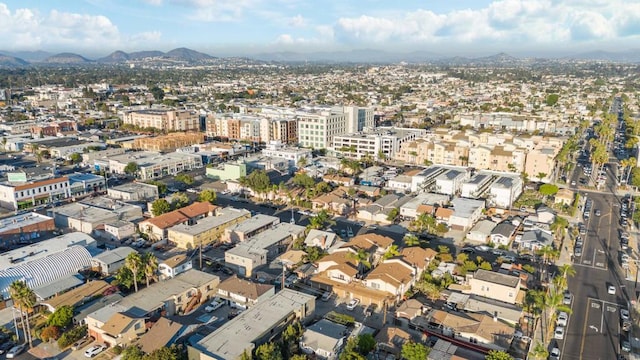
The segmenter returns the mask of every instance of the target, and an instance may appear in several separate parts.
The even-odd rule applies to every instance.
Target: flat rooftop
[[[199,154],[194,154],[178,152],[165,153],[141,151],[142,152],[133,152],[109,157],[109,160],[125,164],[133,161],[143,168],[162,164],[162,163],[183,161],[189,159],[200,158]]]
[[[0,234],[6,232],[28,226],[47,221],[53,220],[53,218],[51,217],[39,214],[40,213],[30,212],[32,213],[23,214],[3,219],[0,220]]]
[[[310,302],[315,300],[314,296],[288,289],[284,289],[268,299],[259,302],[219,328],[215,331],[198,342],[195,347],[206,354],[211,355],[216,359],[238,359],[246,349],[252,346],[252,342],[271,329],[283,322],[294,312],[305,307]]]
[[[194,236],[202,233],[211,229],[225,224],[244,216],[250,215],[250,211],[243,209],[237,209],[228,207],[219,211],[219,215],[209,216],[199,220],[195,225],[179,224],[170,228],[170,231],[178,232],[188,234]]]
[[[0,254],[0,270],[4,270],[15,266],[19,263],[37,260],[49,256],[54,253],[64,250],[74,245],[86,247],[95,246],[96,242],[92,237],[87,234],[80,232],[72,232],[47,240],[26,246]],[[15,262],[20,259],[23,261]]]
[[[232,231],[240,233],[245,233],[254,231],[262,228],[267,226],[271,224],[276,224],[280,222],[280,218],[276,217],[262,214],[258,214],[240,223],[234,225],[228,228],[228,231]]]
[[[131,182],[133,183],[128,183],[116,186],[113,186],[108,189],[111,190],[123,192],[128,193],[133,193],[137,192],[142,189],[146,189],[151,187],[156,188],[157,188],[157,186],[140,182]]]

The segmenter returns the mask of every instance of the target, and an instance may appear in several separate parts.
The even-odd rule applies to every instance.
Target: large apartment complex
[[[142,128],[154,128],[165,132],[174,131],[196,131],[200,130],[200,124],[199,115],[196,111],[179,110],[157,109],[145,109],[124,113],[123,118],[123,123],[133,125]]]

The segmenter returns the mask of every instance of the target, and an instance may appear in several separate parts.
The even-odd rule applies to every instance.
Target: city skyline
[[[567,0],[435,1],[424,4],[418,1],[391,3],[377,0],[363,1],[325,1],[321,3],[295,0],[145,0],[136,2],[89,0],[75,2],[26,0],[22,1],[0,1],[0,51],[23,51],[74,52],[94,56],[104,56],[114,51],[169,50],[178,47],[187,47],[216,56],[242,55],[276,51],[345,51],[365,48],[399,52],[426,51],[447,55],[469,55],[502,52],[548,55],[598,50],[617,51],[632,50],[640,38],[640,3],[598,0]]]

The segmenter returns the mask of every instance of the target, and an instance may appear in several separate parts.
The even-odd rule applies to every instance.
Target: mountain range
[[[407,53],[391,52],[373,49],[360,49],[348,51],[329,51],[308,53],[288,52],[270,52],[244,56],[244,58],[260,62],[271,62],[294,63],[304,62],[327,63],[397,63],[401,62],[414,63],[427,63],[457,65],[514,65],[553,60],[580,60],[634,63],[640,63],[640,49],[632,49],[620,52],[596,51],[581,53],[562,57],[550,58],[517,57],[504,53],[483,57],[451,57],[429,51],[416,51]],[[19,52],[0,51],[0,68],[15,68],[39,65],[60,65],[67,66],[97,64],[120,64],[143,61],[149,63],[169,63],[204,64],[218,61],[225,58],[218,58],[205,53],[182,47],[166,52],[156,50],[131,52],[129,53],[119,50],[101,58],[91,59],[75,53],[66,53],[54,54],[43,51]]]

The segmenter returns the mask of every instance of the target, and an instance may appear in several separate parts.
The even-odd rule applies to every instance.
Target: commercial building
[[[14,183],[6,182],[0,184],[0,207],[12,210],[28,209],[32,207],[49,203],[64,199],[70,197],[70,186],[68,177],[61,177],[24,183]]]
[[[190,146],[196,144],[203,143],[205,138],[205,134],[198,132],[188,132],[186,133],[174,133],[167,135],[152,137],[140,138],[133,140],[132,147],[133,149],[158,152],[169,152],[184,147]]]
[[[138,201],[147,202],[156,200],[159,196],[158,187],[155,185],[148,184],[141,182],[133,182],[108,188],[107,193],[110,198],[126,201]]]
[[[92,234],[96,229],[101,228],[106,224],[110,224],[119,221],[133,221],[143,218],[142,207],[103,197],[89,199],[85,199],[79,202],[71,203],[54,208],[48,210],[48,214],[54,218],[56,225],[62,228],[69,228],[89,234]]]
[[[109,158],[109,172],[117,174],[125,174],[125,167],[131,162],[137,163],[138,167],[137,178],[144,180],[153,179],[170,175],[175,175],[181,172],[203,167],[202,159],[199,155],[180,152],[176,152],[164,154],[153,152],[144,152],[134,152],[116,156]]]
[[[227,180],[237,180],[247,175],[247,164],[241,160],[236,162],[226,162],[215,167],[207,166],[206,171],[206,176],[213,179],[226,181]]]
[[[165,132],[174,131],[200,131],[200,125],[199,115],[196,111],[184,110],[178,110],[146,109],[142,110],[133,111],[123,114],[123,123],[133,125],[142,128],[154,128]]]
[[[303,322],[311,316],[315,309],[315,297],[310,295],[288,289],[284,289],[264,301],[260,301],[195,344],[188,346],[188,360],[239,360],[245,352],[251,353],[256,347],[279,336],[284,329],[292,322],[297,319]]]
[[[304,158],[307,163],[310,163],[312,158],[312,151],[309,149],[295,148],[291,147],[287,147],[282,143],[278,141],[272,141],[266,145],[266,148],[262,150],[262,155],[273,158],[279,158],[288,160],[291,167],[296,167],[300,160]]]
[[[321,108],[319,109],[309,109],[297,112],[299,145],[303,147],[318,149],[327,149],[331,148],[335,136],[344,134],[348,132],[347,114],[338,109]]]
[[[396,153],[405,142],[413,141],[419,136],[423,135],[426,130],[416,129],[409,129],[389,127],[382,127],[360,132],[341,135],[336,135],[333,139],[332,150],[341,156],[360,159],[364,157],[369,157],[375,159],[383,158],[388,159],[394,158]]]
[[[39,237],[39,232],[52,231],[56,229],[53,217],[50,217],[33,212],[22,214],[2,219],[0,219],[0,239],[7,241],[11,240],[17,237],[17,240],[26,240]]]
[[[106,182],[104,177],[98,175],[86,173],[76,173],[68,175],[70,187],[70,194],[72,197],[85,195],[88,194],[102,192],[105,190],[105,184]]]

